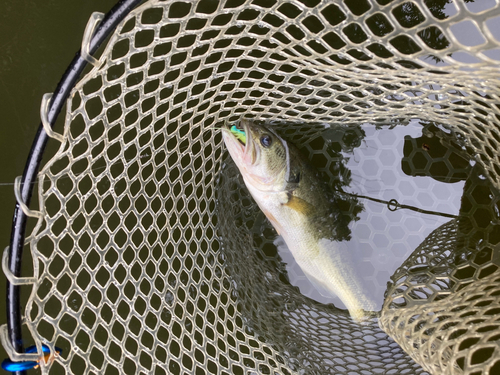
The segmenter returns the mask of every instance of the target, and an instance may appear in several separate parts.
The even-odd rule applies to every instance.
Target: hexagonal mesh
[[[39,205],[45,219],[30,237],[31,250],[40,267],[39,279],[27,309],[27,323],[40,341],[63,347],[63,353],[50,368],[51,373],[237,374],[268,373],[346,374],[495,373],[500,371],[499,353],[498,190],[500,185],[499,118],[500,5],[498,1],[482,2],[440,1],[361,1],[186,0],[180,1],[149,1],[135,11],[119,26],[101,57],[102,65],[88,73],[74,90],[67,109],[64,144],[40,174]],[[363,143],[363,126],[387,131],[414,118],[421,119],[426,139],[407,138],[401,168],[410,176],[432,176],[443,182],[466,180],[458,218],[447,220],[424,240],[392,277],[380,317],[361,326],[353,322],[344,310],[310,300],[292,286],[274,243],[275,233],[250,197],[224,149],[220,133],[209,127],[246,116],[278,126],[284,136],[318,159],[314,162],[333,186],[345,187],[351,179],[341,155]],[[354,218],[360,211],[360,197],[341,192],[346,212]],[[342,144],[328,141],[326,131],[344,131]],[[389,142],[388,149],[399,146]]]

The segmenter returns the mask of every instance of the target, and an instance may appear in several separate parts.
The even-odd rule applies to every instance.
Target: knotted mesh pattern
[[[151,1],[136,9],[118,28],[101,57],[101,64],[80,80],[67,106],[64,143],[40,173],[39,207],[45,217],[29,239],[32,252],[40,267],[39,279],[27,309],[27,323],[40,341],[54,343],[64,351],[49,370],[53,373],[245,374],[249,373],[418,374],[426,371],[468,373],[497,369],[498,340],[484,329],[499,333],[493,322],[467,326],[465,333],[445,322],[438,329],[428,315],[440,311],[444,301],[465,303],[469,287],[492,305],[499,304],[488,289],[497,274],[480,275],[496,259],[493,255],[464,282],[455,281],[466,263],[447,261],[452,252],[462,253],[467,265],[475,263],[472,250],[490,248],[495,255],[497,212],[493,210],[485,222],[480,210],[469,212],[464,208],[464,238],[473,231],[482,235],[465,243],[451,224],[439,229],[417,251],[426,252],[424,277],[402,288],[399,270],[384,306],[380,329],[376,320],[359,327],[342,310],[307,299],[290,285],[273,243],[274,233],[247,193],[235,168],[225,154],[220,132],[208,127],[246,117],[282,124],[286,138],[312,149],[325,124],[393,126],[415,117],[440,125],[475,166],[493,195],[499,184],[498,77],[499,39],[495,32],[500,13],[498,1],[482,12],[471,3],[450,2],[445,9],[437,2],[331,1]],[[464,46],[455,34],[467,26],[478,32],[480,42]],[[324,174],[333,181],[339,176],[333,155],[323,154]],[[425,330],[425,339],[411,318],[417,313],[432,327]],[[499,313],[476,303],[476,315],[490,311],[492,320]],[[492,354],[477,363],[477,347]],[[409,258],[408,271],[422,259],[417,254]],[[463,313],[458,310],[449,314],[454,323]],[[470,335],[481,339],[463,346]],[[446,334],[454,340],[439,346]],[[484,221],[470,220],[475,214]],[[350,209],[356,211],[355,198]]]

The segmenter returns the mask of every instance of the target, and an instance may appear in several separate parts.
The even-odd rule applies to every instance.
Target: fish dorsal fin
[[[288,199],[286,203],[283,203],[283,205],[288,207],[293,210],[299,213],[306,215],[311,215],[314,211],[314,207],[310,203],[303,199],[296,196],[292,193],[288,193],[287,195]]]

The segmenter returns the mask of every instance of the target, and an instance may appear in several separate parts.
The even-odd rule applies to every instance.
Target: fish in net
[[[66,105],[65,124],[60,150],[39,171],[39,220],[27,240],[36,269],[33,292],[24,311],[25,323],[36,343],[56,346],[63,350],[50,367],[41,366],[43,373],[272,374],[424,374],[493,374],[499,371],[498,245],[499,129],[499,39],[496,26],[500,17],[499,2],[435,1],[304,1],[234,0],[166,1],[152,0],[132,10],[114,31],[95,65],[75,86]],[[292,284],[274,243],[274,233],[252,200],[224,150],[222,136],[213,127],[244,118],[264,121],[323,162],[325,178],[334,182],[339,176],[338,154],[328,153],[321,143],[327,128],[360,135],[363,124],[386,129],[407,124],[410,119],[420,119],[434,138],[456,151],[434,156],[432,140],[409,149],[403,168],[411,175],[432,176],[440,162],[453,168],[439,178],[466,181],[459,216],[435,229],[401,263],[388,285],[380,317],[360,327],[344,310],[307,298]],[[353,148],[363,137],[343,137],[341,144]],[[465,29],[479,38],[464,44],[459,37]],[[349,197],[347,211],[357,212],[356,197]]]

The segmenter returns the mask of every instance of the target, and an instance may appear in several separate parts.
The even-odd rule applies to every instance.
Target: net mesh
[[[133,11],[114,33],[100,59],[101,65],[88,73],[75,88],[67,106],[64,143],[40,173],[39,198],[43,218],[28,240],[40,273],[26,311],[26,321],[36,340],[61,346],[63,353],[45,372],[58,373],[279,374],[418,374],[422,373],[489,374],[500,372],[499,322],[498,189],[500,185],[499,120],[500,4],[496,1],[358,1],[187,0],[181,1],[150,1]],[[431,175],[435,166],[448,168],[442,179],[467,178],[459,218],[448,221],[428,236],[392,277],[380,317],[360,326],[343,311],[307,298],[288,282],[287,273],[273,243],[275,234],[256,206],[224,151],[221,133],[206,128],[244,116],[281,126],[285,136],[318,158],[326,177],[342,184],[343,171],[319,141],[327,123],[351,130],[367,122],[378,128],[406,124],[410,118],[422,119],[426,130],[450,150],[444,155],[434,155],[419,144],[404,156],[403,165],[412,176]],[[357,212],[357,198],[346,197],[349,212]]]

